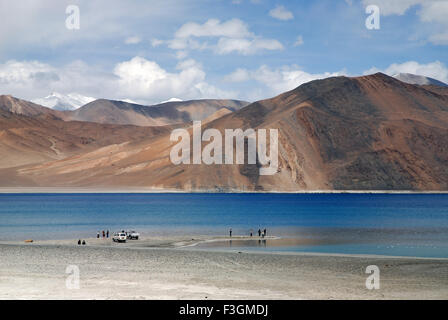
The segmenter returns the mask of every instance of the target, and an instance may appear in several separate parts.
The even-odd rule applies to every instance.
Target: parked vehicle
[[[140,234],[138,232],[134,231],[128,231],[127,234],[127,238],[131,240],[138,240],[140,236]]]
[[[120,232],[116,233],[115,232],[112,238],[113,241],[116,242],[122,243],[126,242],[127,238],[127,237],[126,233]]]

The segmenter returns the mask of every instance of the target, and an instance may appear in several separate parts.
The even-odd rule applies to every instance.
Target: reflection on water
[[[285,252],[337,253],[344,254],[385,255],[392,256],[427,257],[440,258],[448,258],[448,241],[409,241],[388,239],[387,241],[357,241],[353,238],[337,239],[330,239],[326,237],[321,239],[313,238],[285,238],[263,239],[247,239],[225,240],[214,241],[199,243],[196,247],[197,249],[232,250],[262,251]]]
[[[315,239],[297,238],[274,238],[262,239],[255,238],[253,239],[230,239],[204,242],[197,245],[197,247],[202,248],[274,248],[283,247],[306,246],[318,245],[335,244],[341,244],[345,242],[341,240]]]

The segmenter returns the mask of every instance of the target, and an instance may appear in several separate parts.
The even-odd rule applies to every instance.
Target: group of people
[[[263,238],[267,236],[267,230],[265,227],[264,230],[258,229],[258,236]],[[229,230],[229,234],[231,238],[233,232],[231,227]],[[253,230],[251,230],[250,233],[250,237],[253,237]]]
[[[100,231],[102,232],[98,231],[96,237],[98,239],[102,236],[103,239],[108,238],[109,238],[109,230],[104,230]],[[84,240],[79,239],[78,241],[78,245],[86,245],[86,241]]]
[[[109,230],[105,231],[106,230],[102,230],[102,236],[103,240],[105,238],[109,238]],[[100,231],[98,231],[97,234],[97,239],[101,238],[100,237]]]

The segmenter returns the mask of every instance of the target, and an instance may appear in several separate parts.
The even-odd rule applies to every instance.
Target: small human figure
[[[109,238],[109,230],[107,230],[106,235],[107,238]]]
[[[230,237],[232,237],[232,229],[231,227],[229,231]]]
[[[86,245],[86,241],[84,239],[82,242],[82,245]]]
[[[258,229],[258,236],[261,237],[261,229]]]
[[[105,237],[105,231],[103,229],[102,234],[103,240]]]
[[[81,240],[79,238],[78,243],[78,245],[81,245]]]
[[[97,233],[97,239],[99,239],[100,235],[99,230]]]
[[[251,229],[250,233],[250,237],[254,236],[253,235],[253,231]]]
[[[267,235],[267,231],[265,227],[263,232],[264,236],[265,238]]]

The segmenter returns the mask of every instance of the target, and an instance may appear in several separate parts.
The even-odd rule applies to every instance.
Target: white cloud
[[[432,2],[428,2],[424,4],[419,12],[419,15],[422,21],[427,22],[436,22],[448,25],[448,1],[436,1]]]
[[[179,63],[176,68],[180,71],[176,73],[168,72],[159,66],[156,62],[147,60],[141,57],[134,57],[133,59],[117,64],[114,70],[114,74],[119,77],[118,83],[122,95],[126,95],[134,99],[147,100],[155,100],[160,101],[175,96],[179,96],[183,99],[188,99],[212,97],[217,97],[222,98],[231,96],[231,93],[220,90],[205,82],[206,75],[202,68],[202,66],[192,59],[185,61]]]
[[[266,39],[256,35],[250,31],[246,23],[237,18],[222,22],[216,19],[208,19],[205,23],[201,24],[194,22],[189,22],[184,24],[176,31],[173,39],[167,40],[162,40],[154,39],[152,42],[153,46],[157,46],[163,44],[167,45],[170,49],[181,51],[178,55],[181,58],[185,58],[188,54],[188,50],[211,50],[216,53],[221,55],[233,53],[237,53],[243,55],[250,55],[267,50],[282,50],[283,46],[278,40],[272,39]],[[216,42],[212,40],[218,38]],[[204,37],[207,40],[203,41]]]
[[[183,50],[187,49],[192,50],[202,50],[208,47],[208,43],[202,43],[195,39],[189,38],[174,38],[174,39],[166,41],[164,42],[167,43],[169,48],[176,50]]]
[[[228,75],[224,77],[224,80],[230,82],[242,82],[250,80],[250,74],[248,70],[240,68],[239,68],[235,70],[235,71]]]
[[[300,46],[304,44],[303,38],[300,34],[300,36],[298,36],[296,42],[295,41],[294,46]]]
[[[413,7],[417,6],[421,7],[418,13],[422,21],[434,21],[442,23],[448,24],[446,17],[448,10],[448,2],[444,0],[392,0],[394,1],[386,0],[362,0],[363,5],[365,6],[373,4],[378,6],[382,15],[404,15],[407,11]]]
[[[363,0],[362,2],[364,6],[373,5],[377,5],[380,9],[381,15],[402,15],[410,8],[414,6],[432,0],[374,0]]]
[[[112,74],[105,73],[81,61],[75,61],[58,68],[38,61],[20,61],[10,60],[0,65],[0,92],[5,93],[9,93],[25,99],[30,99],[47,96],[51,92],[59,92],[63,94],[78,92],[88,96],[93,96],[100,97],[115,91],[114,84],[117,78]]]
[[[203,37],[226,37],[233,38],[252,37],[253,35],[248,29],[247,25],[242,21],[238,19],[232,19],[222,23],[217,19],[210,19],[202,25],[194,22],[190,22],[186,23],[179,28],[175,34],[175,38]]]
[[[150,5],[145,1],[134,1],[132,5],[120,0],[99,0],[95,1],[85,0],[68,1],[52,0],[41,1],[29,0],[19,1],[0,1],[0,41],[3,53],[8,50],[15,52],[19,47],[28,51],[32,48],[52,48],[69,43],[74,43],[79,46],[91,45],[106,40],[114,41],[122,39],[137,32],[142,32],[149,36],[156,27],[163,21],[177,17],[182,17],[194,5],[186,1],[170,0],[152,0]],[[80,9],[81,27],[79,31],[68,30],[65,26],[66,15],[65,10],[69,3],[78,5]],[[141,28],[143,21],[146,28]]]
[[[443,33],[435,34],[431,36],[430,35],[429,41],[433,43],[433,44],[442,45],[448,45],[448,31],[447,33]]]
[[[346,74],[345,70],[332,73],[328,72],[317,74],[308,73],[304,71],[297,65],[285,66],[273,69],[265,65],[263,65],[256,70],[238,69],[225,77],[225,80],[233,82],[242,82],[252,80],[260,83],[264,85],[265,89],[257,91],[250,96],[251,100],[265,98],[276,95],[293,89],[309,81],[335,76],[345,75]]]
[[[0,65],[0,93],[5,94],[11,94],[17,97],[30,100],[47,96],[51,92],[58,92],[62,94],[77,92],[83,95],[111,99],[135,101],[149,104],[168,99],[174,96],[184,99],[215,98],[234,98],[237,94],[233,91],[224,91],[208,83],[202,65],[191,59],[179,62],[174,72],[169,72],[153,61],[140,57],[135,57],[129,60],[117,63],[112,71],[99,70],[81,61],[75,61],[69,64],[59,67],[54,66],[37,61],[16,61],[12,60]]]
[[[283,21],[290,20],[294,18],[294,16],[292,12],[287,10],[284,6],[281,5],[269,11],[269,15],[274,18],[276,19],[283,20]]]
[[[184,51],[180,50],[182,51],[177,51],[176,54],[176,59],[180,60],[184,59],[188,56],[188,52],[186,51]]]
[[[400,73],[409,73],[423,76],[430,77],[448,84],[448,68],[444,64],[439,61],[435,61],[430,63],[425,64],[421,64],[415,61],[409,61],[399,64],[395,63],[383,70],[374,67],[364,72],[364,74],[371,74],[377,72],[382,72],[391,76]]]
[[[151,40],[151,44],[153,47],[157,47],[163,44],[164,42],[163,40],[157,39],[155,38]]]
[[[272,39],[240,39],[224,38],[220,38],[216,47],[215,50],[218,54],[227,54],[232,52],[236,52],[245,55],[249,55],[254,54],[262,50],[283,50],[283,45],[279,41]]]
[[[31,82],[38,80],[47,81],[56,81],[60,79],[57,74],[53,68],[47,64],[36,61],[23,62],[12,60],[9,61],[0,65],[0,84],[4,85],[8,84],[23,85],[27,85]]]
[[[370,4],[377,5],[380,9],[381,14],[385,16],[390,15],[403,15],[411,8],[418,6],[417,14],[422,22],[433,23],[438,24],[441,28],[445,29],[444,32],[432,32],[428,37],[429,41],[437,45],[448,45],[448,1],[444,0],[396,0],[392,1],[388,0],[363,0],[362,3],[366,6]]]
[[[129,37],[125,39],[125,44],[137,44],[141,42],[141,38],[137,36],[131,36],[133,37]]]

